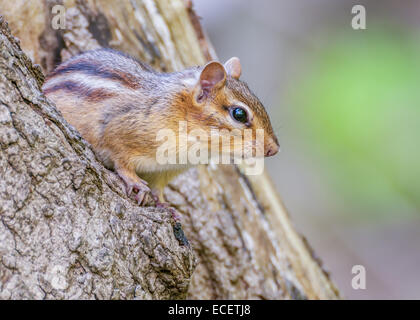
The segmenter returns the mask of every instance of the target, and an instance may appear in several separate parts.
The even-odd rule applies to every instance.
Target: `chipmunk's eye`
[[[243,123],[247,123],[248,121],[248,116],[246,110],[242,109],[244,108],[237,107],[233,107],[231,110],[231,115],[233,119],[239,122]]]

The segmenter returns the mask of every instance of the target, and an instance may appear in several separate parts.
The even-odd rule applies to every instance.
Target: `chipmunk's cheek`
[[[257,157],[263,157],[264,155],[264,146],[263,144],[259,144],[258,141],[252,140],[245,140],[243,146],[243,158],[246,159]]]
[[[255,154],[254,156],[258,158],[263,158],[265,155],[265,148],[263,144],[259,144],[257,143],[255,147]]]

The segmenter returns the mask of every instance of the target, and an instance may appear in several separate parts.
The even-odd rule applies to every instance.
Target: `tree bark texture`
[[[180,214],[182,227],[173,220],[169,211],[152,207],[139,207],[125,196],[123,183],[114,173],[104,168],[96,159],[88,143],[61,116],[40,91],[44,75],[52,70],[56,64],[79,52],[100,47],[109,47],[126,52],[163,71],[178,70],[216,58],[215,52],[202,29],[190,1],[173,0],[71,1],[11,1],[0,0],[0,12],[3,16],[0,33],[0,269],[0,298],[32,298],[201,299],[339,299],[339,293],[305,241],[294,229],[286,212],[267,175],[245,176],[241,167],[229,165],[195,167],[175,179],[165,190],[165,197]],[[56,3],[66,7],[66,29],[54,31],[51,22],[54,15],[51,9]],[[4,20],[8,21],[12,34],[20,39],[20,44],[10,33]]]

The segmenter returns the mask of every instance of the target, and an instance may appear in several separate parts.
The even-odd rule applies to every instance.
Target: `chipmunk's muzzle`
[[[277,139],[272,139],[271,137],[267,143],[266,142],[265,153],[265,157],[268,157],[273,156],[279,152],[280,147],[278,142]]]

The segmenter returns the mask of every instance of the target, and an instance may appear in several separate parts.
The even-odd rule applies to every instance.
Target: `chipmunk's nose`
[[[270,141],[266,149],[265,156],[268,157],[272,156],[278,153],[279,149],[279,145],[278,142],[273,139],[270,139]]]

